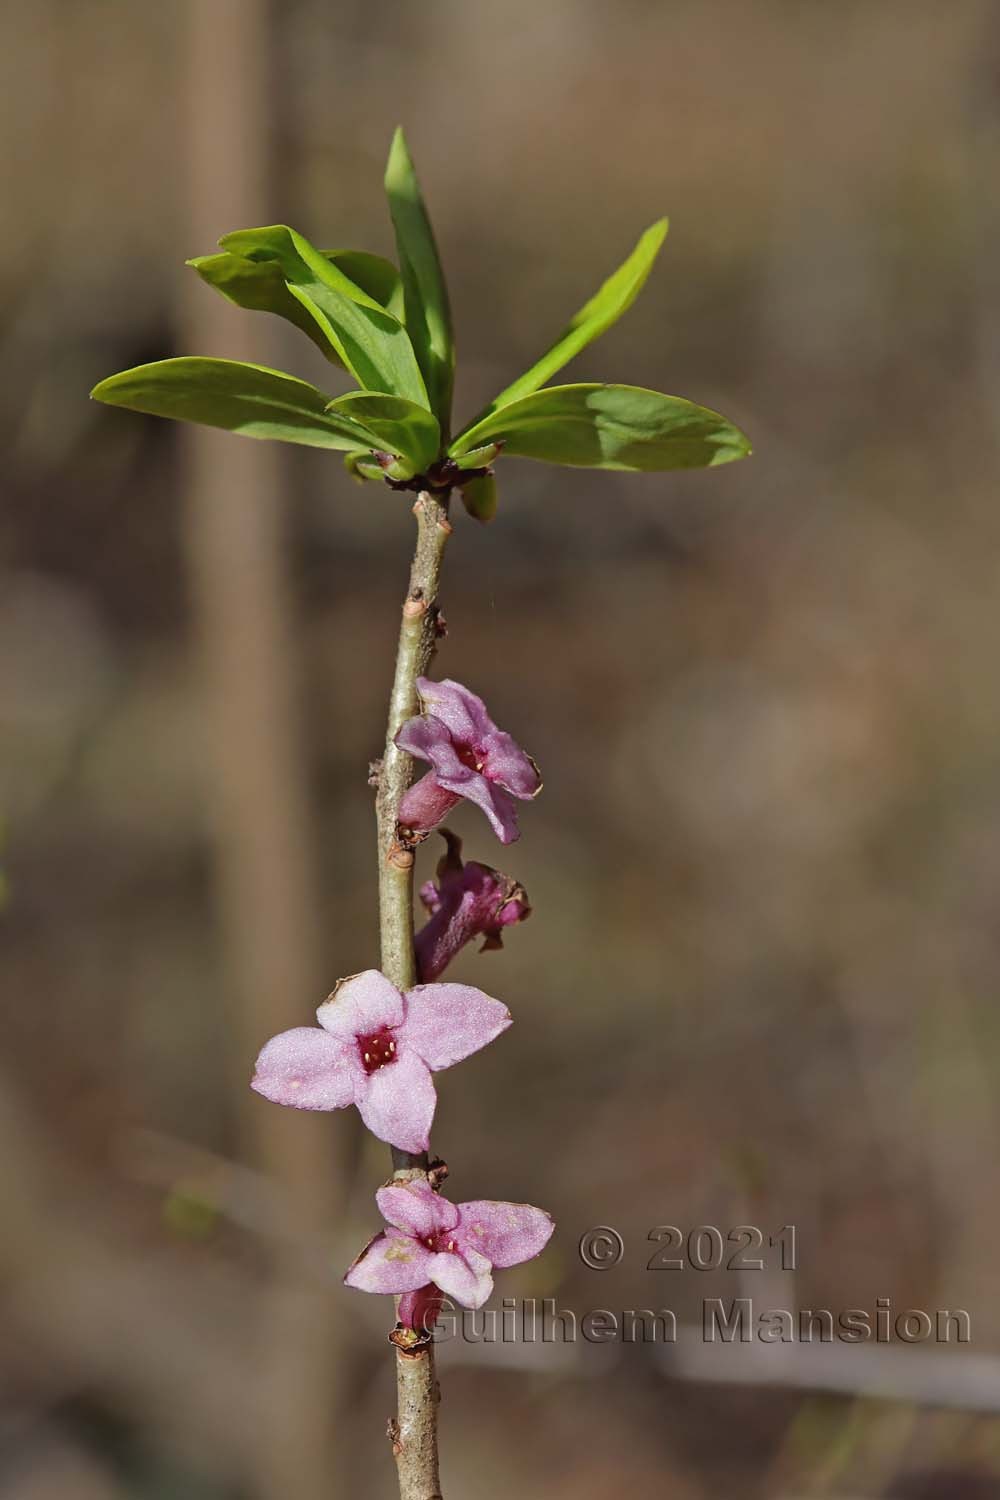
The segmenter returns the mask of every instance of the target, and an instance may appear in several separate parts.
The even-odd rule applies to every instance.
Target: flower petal
[[[456,1252],[439,1252],[430,1257],[429,1271],[431,1279],[449,1296],[462,1305],[476,1309],[480,1308],[490,1296],[493,1286],[489,1261],[472,1251],[470,1258]]]
[[[427,715],[418,715],[406,721],[395,735],[395,744],[411,755],[434,764],[440,757],[448,768],[454,768],[462,765],[454,746],[451,732],[441,720]]]
[[[406,1014],[398,1035],[401,1041],[419,1055],[429,1067],[436,1071],[450,1066],[484,1047],[509,1026],[512,1019],[506,1006],[474,987],[448,983],[417,985],[406,993]]]
[[[429,832],[438,826],[461,799],[461,794],[443,787],[440,783],[436,772],[432,770],[424,775],[405,792],[399,806],[398,823],[415,834]],[[475,774],[467,771],[467,775]]]
[[[487,777],[521,799],[530,799],[536,796],[541,789],[542,783],[539,771],[533,760],[520,747],[509,734],[496,729],[490,736],[483,747],[486,752],[485,773]]]
[[[386,1027],[395,1028],[403,1018],[403,1002],[401,994],[379,970],[371,969],[339,981],[334,990],[317,1011],[317,1018],[321,1026],[332,1035],[345,1040],[376,1033]]]
[[[374,1293],[401,1293],[414,1291],[426,1285],[430,1279],[428,1268],[435,1257],[430,1252],[410,1238],[391,1229],[374,1237],[351,1265],[344,1277],[346,1284],[361,1290]]]
[[[274,1102],[306,1110],[330,1110],[347,1106],[354,1102],[356,1084],[364,1075],[354,1049],[347,1048],[342,1041],[315,1027],[301,1027],[284,1032],[271,1039],[259,1053],[251,1088]]]
[[[483,775],[462,767],[463,774],[461,778],[437,772],[437,779],[440,785],[479,806],[485,813],[501,843],[510,844],[519,838],[519,833],[516,804],[510,794],[499,785],[492,782]]]
[[[545,1247],[555,1227],[549,1215],[542,1210],[527,1204],[474,1200],[459,1205],[458,1239],[464,1253],[470,1247],[484,1254],[496,1267],[508,1267],[533,1258]]]
[[[442,1230],[451,1230],[457,1225],[459,1216],[457,1206],[442,1197],[432,1189],[426,1179],[416,1179],[409,1182],[400,1182],[382,1187],[376,1194],[377,1207],[388,1223],[419,1240],[432,1236]]]
[[[418,1054],[401,1046],[396,1061],[365,1076],[356,1093],[357,1106],[367,1128],[379,1138],[404,1151],[418,1152],[428,1149],[429,1132],[436,1104],[436,1092],[427,1066]]]
[[[437,682],[421,676],[416,685],[426,713],[443,722],[459,742],[480,746],[491,733],[497,733],[496,728],[486,709],[483,700],[455,680],[447,679]]]

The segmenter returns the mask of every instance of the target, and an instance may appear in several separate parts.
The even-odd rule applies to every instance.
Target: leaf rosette
[[[396,488],[448,490],[457,485],[469,515],[486,523],[497,513],[496,460],[503,456],[573,467],[649,472],[716,466],[746,456],[752,451],[744,433],[723,415],[683,398],[625,384],[587,383],[551,385],[552,378],[625,314],[644,286],[666,237],[669,222],[662,218],[645,231],[631,253],[575,315],[534,364],[451,437],[455,352],[447,287],[430,219],[401,129],[391,146],[385,182],[400,266],[362,250],[319,250],[297,230],[284,225],[234,231],[220,238],[221,252],[188,261],[205,283],[243,309],[274,314],[293,324],[356,383],[358,390],[335,397],[290,374],[247,362],[187,356],[154,362],[111,376],[94,387],[93,397],[110,405],[227,430],[244,436],[340,450],[350,473],[360,481],[381,480]]]

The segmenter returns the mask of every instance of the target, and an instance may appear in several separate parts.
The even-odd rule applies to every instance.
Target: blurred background
[[[443,1477],[446,1495],[746,1497],[984,1497],[1000,1494],[1000,1314],[997,1295],[1000,928],[1000,510],[1000,11],[987,0],[579,0],[382,3],[377,0],[6,0],[0,56],[4,238],[0,284],[5,491],[0,520],[0,972],[5,1030],[0,1067],[0,1497],[21,1500],[336,1500],[395,1492],[384,1422],[394,1408],[387,1303],[343,1289],[340,1272],[378,1223],[372,1193],[388,1163],[352,1118],[282,1112],[246,1088],[255,1052],[275,1030],[306,1023],[337,977],[376,962],[374,830],[366,766],[378,752],[413,527],[405,496],[350,483],[335,456],[198,433],[87,403],[89,386],[115,369],[180,352],[251,358],[344,389],[307,339],[218,299],[181,264],[231,228],[289,220],[319,243],[394,252],[380,180],[393,126],[406,125],[450,277],[459,346],[458,416],[468,416],[525,367],[663,211],[673,228],[644,297],[569,376],[645,383],[719,408],[748,429],[757,455],[734,468],[666,476],[598,475],[505,460],[495,526],[457,516],[443,591],[449,631],[435,670],[468,682],[543,765],[546,794],[522,814],[523,841],[501,852],[474,809],[453,818],[467,851],[524,881],[536,913],[495,955],[466,954],[449,975],[501,995],[518,1020],[503,1042],[441,1080],[435,1147],[450,1161],[453,1196],[527,1199],[553,1211],[559,1231],[543,1258],[500,1279],[497,1296],[554,1297],[563,1309],[671,1307],[682,1325],[677,1345],[450,1345],[441,1352]],[[753,1296],[756,1307],[967,1309],[972,1344],[707,1347],[697,1327],[703,1298]],[[797,1271],[647,1271],[654,1225],[798,1228]],[[599,1223],[623,1235],[622,1263],[602,1273],[580,1263],[578,1237]]]

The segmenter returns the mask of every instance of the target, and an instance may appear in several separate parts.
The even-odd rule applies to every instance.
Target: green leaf
[[[498,443],[490,443],[464,452],[460,455],[452,455],[455,462],[460,469],[469,469],[483,467],[489,467],[500,454],[502,445]]]
[[[329,396],[296,377],[258,365],[221,359],[180,357],[141,366],[106,378],[93,389],[91,397],[106,403],[154,415],[199,423],[262,439],[274,439],[323,448],[345,450],[370,450],[378,441],[362,425],[341,414],[328,412]]]
[[[252,261],[277,261],[291,293],[316,322],[352,375],[364,389],[398,395],[427,407],[427,393],[407,331],[397,318],[294,229],[280,225],[227,233],[219,242],[223,248]]]
[[[366,455],[355,452],[347,452],[343,460],[346,471],[359,483],[376,480],[384,480],[386,474],[379,464]]]
[[[405,302],[402,281],[399,271],[389,260],[369,252],[346,249],[320,251],[322,255],[394,317],[401,324],[405,322]]]
[[[197,271],[204,281],[241,308],[268,312],[283,317],[306,333],[332,363],[344,365],[338,351],[314,317],[288,289],[280,263],[276,261],[255,261],[231,252],[189,259],[186,263]],[[360,251],[333,250],[320,252],[371,297],[395,316],[401,319],[403,306],[402,285],[397,269],[386,259]]]
[[[331,362],[343,366],[341,356],[317,321],[288,289],[280,265],[276,262],[255,262],[234,254],[224,253],[191,259],[185,263],[194,268],[204,281],[242,309],[270,312],[284,318],[305,333]]]
[[[425,408],[398,397],[364,392],[353,392],[329,402],[327,409],[360,423],[379,440],[376,446],[391,453],[405,455],[415,466],[414,472],[422,472],[439,457],[440,429],[436,418]]]
[[[667,233],[669,220],[662,218],[644,232],[630,256],[603,284],[598,291],[575,315],[556,341],[530,369],[498,395],[470,426],[479,423],[483,418],[539,389],[573,358],[617,321],[631,305],[644,285]]]
[[[481,420],[453,443],[450,452],[454,458],[488,441],[503,441],[506,453],[558,464],[614,470],[654,471],[719,465],[750,454],[750,445],[744,434],[719,414],[680,398],[632,386],[612,384],[580,384],[545,388]]]
[[[493,476],[490,474],[473,477],[461,483],[459,487],[464,506],[469,515],[484,524],[493,520],[497,511],[498,500],[496,482]]]
[[[437,416],[443,433],[449,433],[455,358],[448,293],[432,229],[402,130],[397,128],[391,147],[385,177],[385,187],[396,237],[405,302],[405,320],[428,391],[431,407]]]

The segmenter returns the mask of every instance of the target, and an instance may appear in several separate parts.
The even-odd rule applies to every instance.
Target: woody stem
[[[403,609],[376,805],[378,849],[381,970],[400,991],[410,989],[417,981],[414,947],[413,904],[414,851],[400,842],[397,829],[400,802],[412,778],[413,758],[394,744],[400,726],[420,711],[416,680],[428,670],[439,631],[438,587],[443,554],[451,530],[447,513],[447,499],[421,490],[413,508],[417,523],[417,540]],[[432,1343],[413,1352],[396,1348],[398,1416],[392,1435],[401,1500],[440,1500],[437,1441],[437,1407],[439,1398]],[[427,1172],[427,1154],[416,1155],[391,1149],[395,1174],[408,1179]]]

